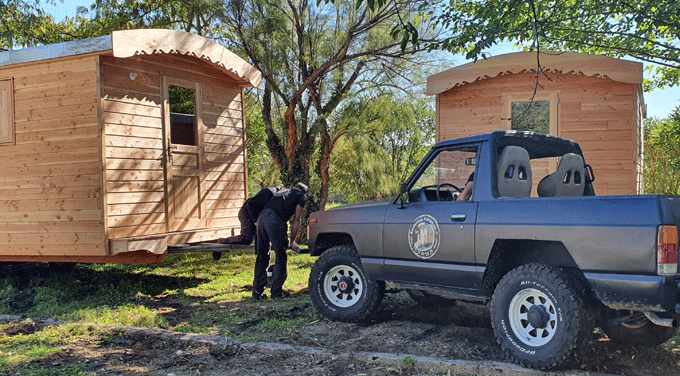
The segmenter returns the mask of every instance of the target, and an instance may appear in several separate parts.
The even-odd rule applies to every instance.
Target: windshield
[[[467,147],[462,149],[445,150],[440,152],[428,165],[416,181],[410,191],[415,191],[425,189],[436,189],[436,187],[441,185],[441,189],[453,191],[460,191],[465,186],[475,169],[474,163],[477,153],[477,147]],[[453,189],[454,187],[459,189]]]

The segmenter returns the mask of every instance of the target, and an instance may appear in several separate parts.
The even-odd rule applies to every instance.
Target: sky
[[[644,93],[644,98],[647,109],[647,118],[665,118],[678,106],[680,106],[680,87],[676,86],[671,88],[657,89],[651,92]],[[43,9],[54,17],[55,20],[61,20],[65,17],[74,17],[79,6],[90,6],[95,0],[65,0],[61,2],[57,0],[57,5],[43,4]],[[494,54],[513,52],[511,46],[505,46],[498,49],[492,50],[491,53]],[[467,62],[460,58],[455,62],[463,64]],[[645,78],[648,73],[645,71]],[[645,63],[645,67],[649,64]]]

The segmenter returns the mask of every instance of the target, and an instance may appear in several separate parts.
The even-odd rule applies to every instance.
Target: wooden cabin
[[[111,262],[156,262],[164,256],[168,245],[212,240],[229,235],[239,226],[237,212],[247,196],[247,185],[244,119],[244,87],[260,87],[261,73],[241,58],[217,44],[197,35],[175,30],[121,30],[101,37],[0,53],[0,261]]]
[[[576,140],[581,146],[587,163],[591,165],[595,174],[594,188],[597,195],[618,195],[643,193],[643,125],[645,114],[642,86],[642,64],[613,58],[573,53],[541,52],[521,52],[497,56],[464,65],[428,77],[427,94],[436,96],[437,129],[437,141],[509,129],[537,131]],[[556,160],[548,163],[531,163],[534,174],[534,196],[538,180],[556,169]],[[533,99],[534,108],[541,124],[527,128],[520,118]],[[539,63],[542,71],[537,73]]]

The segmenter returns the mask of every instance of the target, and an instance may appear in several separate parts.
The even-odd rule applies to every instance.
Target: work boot
[[[259,293],[253,290],[252,295],[253,300],[258,300],[265,299],[267,298],[265,294],[264,296],[264,292]]]
[[[290,297],[290,292],[286,291],[280,291],[282,292],[272,293],[272,299],[282,299]]]

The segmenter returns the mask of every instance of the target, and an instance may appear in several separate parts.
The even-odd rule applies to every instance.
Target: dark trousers
[[[287,232],[287,223],[280,218],[275,212],[270,209],[265,209],[260,215],[257,222],[256,257],[253,286],[254,286],[254,292],[261,294],[264,290],[267,284],[267,270],[270,260],[269,252],[270,244],[274,251],[276,256],[272,274],[272,282],[271,291],[272,295],[279,294],[282,292],[282,287],[287,278],[287,258],[286,249],[288,245]]]
[[[241,226],[240,231],[240,235],[229,237],[224,240],[223,243],[230,244],[244,244],[248,245],[252,243],[253,238],[255,234],[256,228],[255,223],[251,220],[251,216],[249,214],[247,205],[243,205],[238,213],[238,218],[240,222]]]

